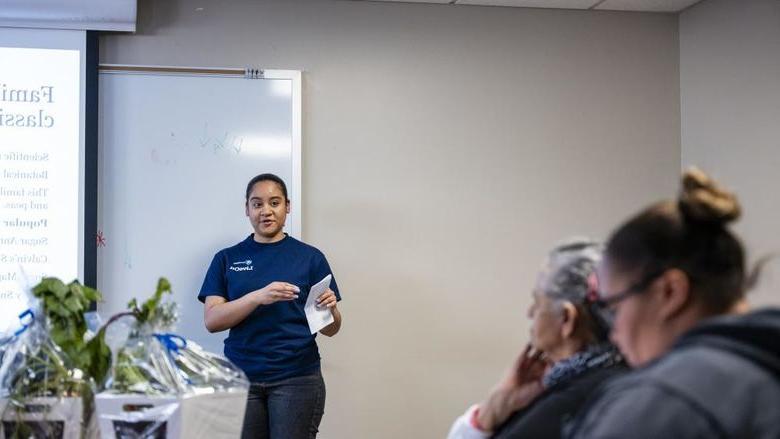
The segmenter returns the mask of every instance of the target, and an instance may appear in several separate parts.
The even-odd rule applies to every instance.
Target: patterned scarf
[[[615,347],[608,343],[601,343],[590,346],[586,349],[577,353],[570,357],[555,363],[545,374],[542,380],[544,388],[548,389],[552,387],[569,381],[591,370],[599,368],[606,368],[623,362],[623,358]]]

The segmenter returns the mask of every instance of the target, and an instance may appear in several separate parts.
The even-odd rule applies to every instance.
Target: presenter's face
[[[246,214],[249,219],[255,233],[255,240],[259,242],[274,242],[280,240],[284,237],[283,229],[287,215],[290,211],[290,204],[286,200],[284,195],[279,185],[272,181],[261,181],[253,185],[246,206]]]

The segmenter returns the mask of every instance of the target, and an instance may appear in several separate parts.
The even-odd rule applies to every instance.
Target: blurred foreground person
[[[528,314],[532,321],[531,342],[484,402],[468,409],[452,426],[448,439],[493,438],[555,438],[560,436],[562,422],[574,415],[597,385],[625,369],[622,359],[614,347],[607,341],[608,329],[594,304],[598,297],[595,270],[601,255],[601,248],[591,241],[579,239],[559,246],[550,253],[539,275]]]
[[[614,314],[611,338],[636,370],[602,386],[594,398],[567,429],[567,436],[577,438],[780,438],[780,309],[765,309],[748,312],[744,296],[757,277],[758,269],[750,276],[746,276],[744,248],[726,226],[740,217],[740,208],[736,198],[699,170],[692,169],[684,173],[679,198],[654,204],[639,213],[613,232],[606,245],[604,260],[599,270],[602,306]]]

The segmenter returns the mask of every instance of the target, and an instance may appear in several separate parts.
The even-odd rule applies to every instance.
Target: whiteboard
[[[222,352],[226,333],[208,334],[203,324],[203,306],[196,297],[212,257],[220,249],[234,245],[253,232],[244,210],[246,184],[255,175],[266,172],[276,173],[287,183],[292,209],[286,223],[286,231],[299,239],[301,234],[301,76],[299,71],[265,71],[264,79],[249,79],[239,75],[110,71],[102,70],[99,79],[99,169],[98,222],[98,289],[104,294],[104,301],[97,306],[103,319],[124,309],[133,296],[143,301],[153,293],[160,275],[170,279],[180,314],[176,332],[214,352]]]

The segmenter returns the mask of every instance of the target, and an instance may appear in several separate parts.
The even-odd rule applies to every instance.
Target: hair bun
[[[688,218],[695,221],[722,224],[731,222],[739,218],[741,211],[739,203],[735,195],[722,188],[704,172],[694,166],[683,172],[681,193],[679,199],[679,204],[684,215]]]

